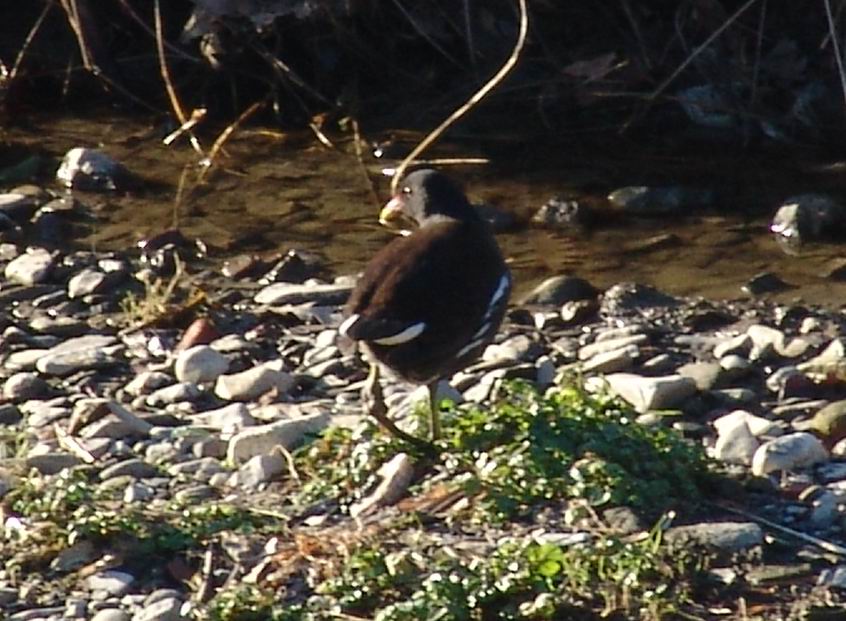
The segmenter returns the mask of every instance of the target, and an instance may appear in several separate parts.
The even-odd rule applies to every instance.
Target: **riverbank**
[[[512,307],[499,335],[478,364],[452,378],[441,456],[423,455],[383,435],[362,415],[358,393],[367,368],[337,335],[338,314],[354,278],[329,275],[298,252],[248,272],[197,258],[197,248],[177,238],[160,240],[139,253],[67,252],[2,244],[0,298],[7,311],[0,320],[3,537],[0,606],[11,619],[104,619],[255,618],[355,617],[416,618],[443,608],[443,619],[512,614],[529,618],[592,618],[604,610],[623,617],[796,618],[802,610],[839,615],[845,582],[846,424],[843,329],[846,319],[840,309],[680,298],[625,282],[601,291],[564,276]],[[393,414],[415,429],[419,393],[388,378],[384,389]]]

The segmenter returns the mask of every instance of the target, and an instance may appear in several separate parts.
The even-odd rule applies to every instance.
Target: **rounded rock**
[[[183,351],[178,355],[174,367],[175,375],[180,382],[188,382],[199,384],[214,381],[229,369],[229,358],[207,345],[197,345]]]

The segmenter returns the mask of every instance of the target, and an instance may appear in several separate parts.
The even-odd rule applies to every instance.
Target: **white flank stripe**
[[[412,325],[400,332],[396,334],[378,339],[374,339],[373,343],[384,345],[395,345],[407,342],[417,337],[425,330],[426,326],[425,322],[419,322]]]
[[[338,329],[339,333],[344,336],[348,336],[348,332],[351,327],[359,320],[361,314],[353,314],[345,320],[340,325]]]
[[[510,285],[510,278],[508,272],[505,272],[501,277],[497,288],[490,301],[486,315],[491,313],[493,309],[499,302],[506,293]]]
[[[490,328],[490,322],[485,322],[473,335],[470,340],[474,340],[481,337],[486,334],[486,333]]]
[[[467,345],[462,348],[453,356],[457,359],[459,359],[467,353],[477,347],[481,344],[483,339],[477,339],[472,341]]]

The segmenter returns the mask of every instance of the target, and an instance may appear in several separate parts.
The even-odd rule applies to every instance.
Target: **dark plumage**
[[[348,301],[341,333],[363,344],[370,355],[408,381],[428,385],[432,398],[437,381],[458,371],[475,359],[494,336],[504,314],[511,286],[510,274],[488,225],[479,217],[459,188],[445,176],[433,170],[420,170],[407,175],[400,192],[381,210],[380,223],[404,219],[416,225],[416,230],[392,241],[372,258]],[[438,434],[437,413],[433,410],[433,436]]]

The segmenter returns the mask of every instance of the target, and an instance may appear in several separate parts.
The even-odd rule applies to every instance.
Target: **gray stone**
[[[54,265],[54,259],[50,252],[42,248],[28,248],[26,253],[20,255],[8,263],[5,269],[4,274],[7,280],[25,285],[34,285],[46,281]]]
[[[753,343],[752,339],[748,334],[744,333],[720,342],[716,344],[713,350],[713,355],[718,359],[731,354],[738,355],[746,357],[751,351]]]
[[[596,354],[582,364],[582,371],[585,373],[601,373],[605,374],[626,371],[632,368],[635,359],[639,354],[639,350],[636,345],[630,345],[614,350],[606,351]]]
[[[185,505],[190,505],[210,499],[218,496],[217,491],[212,487],[205,484],[201,484],[181,489],[174,493],[173,497],[176,502]]]
[[[0,587],[0,608],[4,608],[13,603],[18,599],[18,589],[14,588],[6,587]]]
[[[636,353],[638,350],[638,346],[648,343],[648,336],[644,334],[633,334],[635,335],[624,336],[608,339],[598,339],[594,343],[584,346],[579,349],[578,356],[578,360],[587,360],[597,355],[619,350],[633,346]]]
[[[539,387],[543,388],[550,385],[554,382],[556,371],[554,363],[548,355],[542,355],[535,361],[536,373],[535,382]]]
[[[8,377],[3,385],[2,395],[4,399],[14,402],[18,402],[31,399],[38,399],[48,397],[51,392],[50,386],[35,373],[21,372],[12,375]]]
[[[740,424],[746,425],[751,434],[756,437],[764,435],[781,435],[782,431],[780,427],[768,419],[752,414],[745,410],[735,410],[714,420],[713,424],[719,435],[727,432],[730,428]]]
[[[168,597],[156,601],[147,605],[141,610],[132,616],[132,621],[179,621],[185,618],[181,615],[180,611],[183,603],[180,599],[173,597]]]
[[[104,591],[113,596],[119,596],[125,594],[129,589],[135,580],[134,576],[128,573],[115,570],[106,570],[101,572],[94,574],[85,579],[85,584],[87,588],[93,591]]]
[[[232,403],[222,408],[206,411],[195,415],[191,417],[192,424],[208,427],[220,431],[224,434],[230,434],[238,431],[246,427],[250,427],[256,424],[256,421],[245,404],[241,403]]]
[[[481,358],[486,361],[516,361],[531,360],[535,358],[539,350],[538,344],[525,335],[515,335],[497,344],[489,345],[485,350]]]
[[[830,236],[832,232],[843,228],[846,223],[846,209],[836,200],[830,196],[818,193],[809,193],[791,197],[785,200],[775,213],[770,228],[771,232],[775,234],[777,240],[791,248],[799,245],[805,242]]]
[[[265,287],[257,293],[254,299],[256,303],[271,306],[277,305],[300,304],[308,302],[312,302],[322,305],[339,305],[345,302],[352,290],[352,286],[348,284],[305,284],[275,283]]]
[[[229,364],[229,358],[207,345],[198,345],[181,351],[174,364],[174,371],[178,380],[182,382],[190,382],[196,384],[201,384],[214,381],[228,370]]]
[[[27,456],[26,461],[27,467],[37,469],[41,474],[48,475],[56,474],[64,469],[73,467],[81,463],[80,458],[66,452],[53,451],[53,452],[38,454],[31,454]]]
[[[297,419],[280,421],[264,425],[244,429],[233,436],[228,444],[227,459],[233,463],[240,464],[255,456],[269,454],[273,447],[279,445],[289,449],[299,442],[305,434],[319,431],[326,427],[330,421],[329,412],[320,412]]]
[[[133,378],[123,389],[130,395],[136,396],[148,394],[152,391],[172,384],[173,378],[169,375],[160,371],[151,371],[147,370],[140,373]]]
[[[810,342],[800,337],[794,338],[789,341],[782,330],[759,324],[749,326],[746,333],[752,339],[752,349],[749,355],[751,360],[766,360],[774,354],[789,358],[794,358],[802,355],[810,346]]]
[[[215,394],[219,397],[226,400],[246,401],[255,399],[271,390],[275,390],[279,393],[286,393],[294,384],[294,379],[292,375],[281,370],[282,362],[278,360],[256,366],[243,372],[230,375],[222,375],[218,377],[215,386]]]
[[[193,401],[199,398],[203,394],[195,384],[186,382],[180,382],[156,390],[146,397],[145,403],[152,407],[159,407],[170,404],[187,401]]]
[[[820,574],[818,580],[818,584],[833,587],[840,589],[846,589],[846,565],[840,565],[834,568],[825,568]]]
[[[842,338],[837,338],[832,340],[826,348],[818,355],[803,363],[798,364],[797,368],[804,373],[818,374],[823,375],[827,373],[846,371],[846,343]]]
[[[566,275],[561,275],[548,278],[538,285],[522,300],[521,304],[538,304],[559,306],[568,302],[575,301],[591,300],[597,298],[598,290],[585,280],[577,277]]]
[[[746,522],[714,522],[674,527],[667,530],[665,536],[666,542],[684,544],[689,542],[707,546],[725,552],[735,552],[749,549],[761,545],[763,541],[763,531],[756,523]]]
[[[129,613],[118,608],[105,608],[98,611],[91,617],[91,621],[130,621],[131,617]]]
[[[126,169],[104,152],[88,148],[76,147],[69,150],[65,155],[56,173],[57,180],[69,188],[91,191],[97,191],[116,190],[126,185],[127,177]]]
[[[585,385],[592,389],[602,388],[604,381],[613,393],[619,396],[628,402],[640,413],[644,413],[650,410],[670,409],[678,406],[697,391],[694,380],[677,375],[657,377],[643,377],[638,375],[625,373],[616,373],[608,375],[603,378],[590,378]]]
[[[22,371],[35,369],[37,363],[45,354],[49,350],[45,349],[28,349],[10,353],[6,358],[4,362],[4,367],[11,371]]]
[[[145,502],[153,498],[156,492],[154,488],[143,483],[133,482],[128,485],[124,491],[123,500],[126,503]]]
[[[752,463],[752,471],[757,477],[776,471],[790,470],[810,466],[820,462],[828,460],[829,456],[825,448],[818,438],[808,432],[794,432],[769,441],[761,445],[754,455]]]
[[[240,467],[237,473],[237,481],[239,486],[245,489],[255,489],[261,484],[269,481],[281,473],[286,469],[286,461],[283,455],[277,451],[273,451],[269,454],[255,455]]]
[[[159,473],[156,467],[140,459],[132,458],[117,463],[107,467],[100,471],[99,478],[104,481],[111,478],[122,476],[130,476],[136,479],[142,479],[157,476]]]
[[[750,465],[754,455],[760,444],[750,430],[745,421],[740,421],[731,426],[723,425],[714,448],[714,458],[724,462],[746,465]]]
[[[72,299],[80,298],[94,293],[98,293],[104,290],[109,283],[109,278],[104,272],[90,268],[86,268],[81,271],[70,278],[68,282],[68,296]]]
[[[724,371],[720,364],[715,362],[693,362],[680,366],[676,371],[677,374],[691,379],[695,382],[697,389],[701,391],[706,391],[718,386]]]
[[[98,335],[87,335],[69,339],[47,351],[36,363],[36,367],[39,372],[48,375],[65,376],[80,370],[101,368],[119,363],[115,355],[123,346],[115,346],[116,340],[114,336]]]
[[[90,331],[90,326],[83,320],[71,317],[63,316],[54,317],[46,315],[42,315],[33,318],[29,323],[29,328],[42,334],[46,334],[64,338],[80,336]]]

